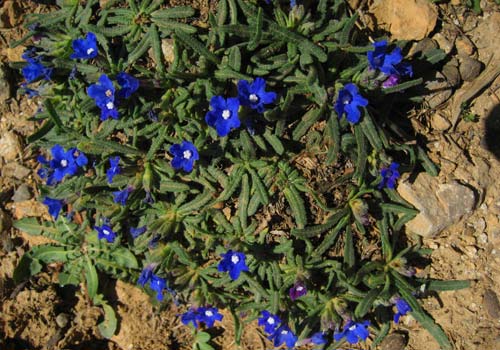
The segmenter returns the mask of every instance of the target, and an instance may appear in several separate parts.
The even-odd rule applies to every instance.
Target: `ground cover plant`
[[[420,146],[407,142],[397,120],[391,118],[390,107],[409,97],[408,89],[423,82],[413,72],[412,63],[404,60],[401,48],[382,39],[371,43],[355,30],[356,18],[341,1],[296,2],[221,0],[206,26],[193,26],[194,10],[190,7],[168,7],[166,1],[107,1],[102,8],[97,0],[82,1],[60,1],[57,12],[28,16],[29,35],[14,46],[31,39],[34,46],[25,52],[20,69],[26,81],[19,90],[43,101],[43,108],[33,117],[41,125],[28,142],[41,150],[38,174],[43,182],[40,199],[55,219],[49,223],[25,218],[15,224],[21,230],[53,239],[55,243],[32,248],[22,259],[14,275],[18,282],[41,271],[44,263],[62,263],[58,276],[61,285],[84,283],[90,300],[103,307],[102,335],[112,337],[118,322],[99,288],[99,273],[139,284],[160,305],[173,302],[186,307],[178,320],[196,332],[194,348],[210,349],[210,328],[223,317],[218,308],[229,308],[234,318],[238,343],[245,323],[256,320],[275,346],[294,347],[310,343],[329,349],[376,346],[400,318],[409,313],[433,334],[443,348],[452,348],[448,338],[419,305],[418,297],[427,292],[466,287],[467,282],[423,280],[414,277],[415,263],[428,252],[407,242],[401,228],[417,213],[393,190],[401,173],[425,170],[434,175],[437,171]]]

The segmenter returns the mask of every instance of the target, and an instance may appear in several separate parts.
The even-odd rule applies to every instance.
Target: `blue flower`
[[[114,242],[114,241],[116,237],[116,233],[107,225],[103,225],[102,227],[94,226],[95,230],[97,230],[98,234],[98,240],[105,239],[110,243]]]
[[[225,99],[221,96],[215,96],[211,98],[210,105],[213,110],[208,111],[205,117],[205,119],[208,125],[216,129],[219,136],[224,137],[229,133],[231,129],[238,128],[240,125],[240,121],[238,117],[239,101],[237,98],[231,98]]]
[[[343,331],[339,333],[335,333],[334,336],[335,341],[339,341],[345,337],[349,344],[356,344],[361,340],[365,340],[369,337],[369,332],[367,328],[371,322],[367,321],[356,323],[350,320],[344,327]]]
[[[266,92],[265,89],[266,81],[262,78],[258,77],[251,84],[245,80],[240,80],[238,83],[238,96],[240,104],[244,106],[248,106],[260,113],[264,113],[264,104],[269,104],[274,102],[277,97],[276,93],[272,92]]]
[[[114,200],[115,203],[118,203],[124,206],[125,205],[129,195],[131,189],[128,187],[123,190],[119,191],[115,191],[113,192]]]
[[[367,53],[370,68],[379,70],[383,73],[387,75],[406,76],[412,76],[413,74],[412,68],[410,64],[402,62],[403,58],[400,47],[397,47],[389,54],[386,53],[388,48],[387,45],[387,41],[383,40],[383,41],[376,42],[373,44],[374,50]]]
[[[294,301],[298,298],[306,294],[307,294],[307,290],[303,282],[297,281],[294,285],[289,291],[289,295],[292,301]]]
[[[52,74],[52,69],[50,68],[44,67],[41,63],[34,61],[30,62],[26,66],[22,68],[22,73],[27,83],[30,83],[34,81],[38,78],[43,75],[44,76],[46,80],[50,80],[51,72]]]
[[[193,168],[194,161],[199,159],[199,155],[197,150],[195,146],[191,142],[183,140],[181,144],[175,144],[170,147],[170,153],[172,153],[174,157],[171,162],[172,167],[175,169],[182,169],[187,172],[191,172]]]
[[[233,281],[239,278],[241,271],[249,271],[245,263],[246,257],[244,253],[236,252],[230,250],[226,253],[220,256],[224,258],[220,262],[218,266],[218,271],[223,272],[229,272],[230,277]]]
[[[99,79],[98,83],[90,85],[87,91],[88,95],[95,100],[96,105],[101,109],[101,120],[106,120],[109,118],[118,119],[118,111],[117,111],[114,103],[115,99],[115,89],[112,82],[106,74],[102,74]]]
[[[166,280],[154,274],[152,274],[150,280],[150,288],[157,293],[156,297],[158,301],[162,301],[163,299],[163,291],[166,287]]]
[[[142,271],[139,277],[137,282],[140,286],[144,287],[147,282],[152,278],[153,274],[152,269],[153,271],[153,266],[151,265],[147,265]]]
[[[113,180],[114,176],[121,173],[121,170],[119,166],[120,158],[121,157],[117,156],[109,159],[110,163],[110,168],[106,171],[107,179],[108,183],[111,184]]]
[[[206,326],[210,328],[211,327],[213,326],[215,321],[221,321],[223,317],[223,315],[219,313],[217,308],[213,308],[199,307],[197,311],[197,320],[200,322],[204,322]]]
[[[198,318],[198,312],[194,310],[188,310],[188,311],[182,314],[181,317],[181,321],[184,325],[188,326],[191,322],[196,330],[198,327],[198,322],[197,324]]]
[[[296,1],[297,0],[290,0],[290,7],[292,8],[296,6],[297,6]]]
[[[134,239],[145,232],[146,232],[147,228],[146,226],[141,226],[143,227],[134,228],[130,228],[130,233]]]
[[[273,334],[278,326],[282,323],[281,319],[277,316],[273,314],[266,310],[261,311],[261,316],[258,320],[258,325],[260,326],[264,326],[264,331],[269,334]]]
[[[395,304],[397,311],[394,315],[394,322],[398,324],[400,317],[406,315],[407,313],[412,311],[411,307],[410,306],[405,300],[401,298],[397,298]]]
[[[275,348],[276,347],[278,347],[284,343],[288,348],[292,348],[294,347],[296,343],[298,338],[297,337],[290,329],[287,325],[283,325],[276,329],[275,332],[268,339],[273,340]]]
[[[117,76],[117,81],[121,88],[118,92],[118,97],[127,99],[128,98],[139,88],[139,81],[134,77],[124,72],[120,72]]]
[[[64,151],[64,148],[58,144],[57,144],[52,147],[51,152],[53,158],[48,162],[44,157],[40,156],[36,159],[41,163],[49,166],[49,169],[40,170],[38,173],[42,178],[47,178],[47,184],[51,185],[61,181],[66,175],[71,176],[77,172],[78,168],[86,165],[88,161],[85,155],[81,152],[74,148],[69,149],[68,151]]]
[[[48,207],[49,214],[55,219],[53,220],[57,220],[59,214],[62,209],[63,204],[63,200],[54,199],[47,197],[45,197],[44,201],[43,199],[43,204],[47,205]]]
[[[77,39],[72,42],[73,54],[69,57],[72,59],[86,59],[95,58],[98,54],[96,37],[94,33],[88,32],[85,39]]]
[[[334,107],[340,119],[344,113],[346,113],[348,121],[353,124],[357,123],[361,117],[361,113],[358,107],[364,107],[368,105],[368,101],[358,93],[358,89],[355,84],[349,83],[340,91],[336,102]]]
[[[313,344],[318,345],[326,344],[327,342],[327,340],[324,332],[316,332],[311,336],[311,340]]]
[[[375,50],[367,52],[367,56],[370,68],[373,69],[377,69],[387,75],[394,74],[398,73],[396,67],[402,60],[403,58],[400,47],[397,47],[389,54],[386,53],[387,49],[387,41],[385,40],[373,43],[374,49]]]
[[[398,170],[399,166],[399,164],[395,162],[392,162],[389,167],[390,168],[382,168],[380,172],[382,179],[378,186],[378,189],[382,189],[385,186],[390,189],[394,189],[396,181],[400,176],[400,174]]]

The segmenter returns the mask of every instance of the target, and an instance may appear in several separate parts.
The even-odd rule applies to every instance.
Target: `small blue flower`
[[[140,286],[144,287],[147,282],[152,278],[153,274],[153,265],[147,265],[142,271],[139,277],[137,282]]]
[[[174,169],[182,169],[187,172],[191,172],[193,168],[194,161],[199,159],[199,155],[197,150],[195,146],[191,142],[183,140],[181,144],[175,144],[171,146],[169,151],[173,154],[174,158],[172,159],[171,164]]]
[[[297,6],[296,1],[297,0],[290,0],[290,7],[292,8],[296,6]]]
[[[26,84],[23,84],[21,85],[24,90],[24,92],[30,99],[37,96],[40,96],[40,94],[37,90],[29,88],[28,88]]]
[[[398,324],[400,317],[406,315],[407,313],[412,311],[412,309],[408,303],[403,299],[401,298],[397,298],[395,304],[397,311],[394,315],[394,322]]]
[[[150,288],[157,293],[156,297],[158,301],[163,301],[163,291],[166,287],[167,283],[165,279],[158,276],[154,274],[152,274],[150,280]]]
[[[398,170],[399,166],[399,164],[395,162],[392,162],[389,167],[390,168],[382,168],[380,172],[382,179],[378,186],[378,189],[382,189],[385,186],[390,189],[394,189],[396,181],[400,176],[400,174]]]
[[[116,237],[116,233],[107,225],[103,225],[102,227],[94,226],[95,230],[97,230],[98,234],[98,240],[105,239],[110,243],[114,242],[114,241]]]
[[[349,344],[357,344],[360,340],[364,341],[369,337],[369,332],[367,328],[371,322],[367,321],[356,323],[350,320],[344,327],[343,331],[339,333],[335,333],[334,336],[335,341],[339,341],[345,337]]]
[[[128,98],[139,88],[139,81],[134,77],[124,72],[120,72],[122,73],[117,74],[117,81],[121,88],[118,92],[118,97],[127,99]]]
[[[134,228],[130,228],[130,233],[134,239],[145,232],[146,232],[147,228],[146,226],[141,226],[143,227]]]
[[[197,324],[198,318],[198,312],[194,310],[191,309],[181,315],[181,321],[184,325],[188,326],[191,322],[196,330],[198,327],[198,322]]]
[[[210,328],[211,327],[213,326],[215,321],[221,321],[223,317],[223,315],[219,313],[217,308],[213,308],[199,307],[197,311],[197,320],[200,322],[204,322],[206,326]]]
[[[299,281],[294,284],[294,285],[289,291],[289,295],[292,301],[294,301],[298,298],[308,293],[306,287],[303,282]]]
[[[370,68],[379,70],[386,75],[405,76],[410,76],[414,75],[410,63],[402,62],[403,58],[400,47],[396,47],[390,54],[387,54],[387,41],[383,40],[373,44],[374,50],[367,53]],[[386,85],[394,81],[394,79],[386,83]]]
[[[348,121],[353,124],[357,123],[361,117],[361,113],[359,107],[364,107],[368,105],[368,101],[358,93],[358,89],[355,84],[349,83],[340,91],[336,102],[334,107],[340,119],[344,113],[346,113]]]
[[[47,205],[48,207],[49,214],[55,219],[53,220],[57,220],[59,214],[62,209],[63,204],[63,200],[54,199],[47,197],[45,197],[44,201],[43,199],[43,204]]]
[[[229,130],[237,128],[240,126],[240,121],[238,117],[238,111],[240,104],[238,98],[231,98],[225,99],[221,96],[215,96],[211,98],[210,105],[212,109],[206,113],[205,119],[208,125],[216,129],[219,136],[224,137],[231,131]]]
[[[245,263],[246,257],[244,253],[236,252],[230,250],[226,253],[221,255],[222,259],[218,266],[218,271],[223,272],[229,272],[230,277],[233,281],[239,278],[241,271],[249,271]]]
[[[96,105],[101,109],[101,120],[106,120],[109,118],[118,119],[118,112],[116,109],[114,101],[115,101],[115,89],[112,82],[106,74],[102,74],[99,78],[99,82],[95,84],[90,85],[87,90],[88,95],[95,100]]]
[[[327,342],[326,336],[324,332],[315,332],[311,337],[311,342],[316,345],[320,345],[328,343]]]
[[[30,83],[34,81],[41,76],[44,76],[46,80],[50,80],[51,72],[52,74],[52,69],[50,68],[44,67],[41,63],[34,61],[30,62],[26,66],[22,68],[22,73],[27,83]]]
[[[294,347],[296,343],[298,338],[297,337],[290,329],[287,325],[283,325],[276,329],[275,332],[268,338],[273,341],[275,347],[278,347],[284,343],[288,348],[292,348]]]
[[[125,205],[129,195],[131,189],[128,187],[123,190],[119,191],[115,191],[113,192],[114,200],[115,203],[118,203],[124,206]]]
[[[282,323],[281,319],[277,316],[273,314],[266,310],[261,311],[261,316],[258,320],[258,325],[260,326],[264,326],[264,331],[269,334],[273,334],[278,326]]]
[[[121,157],[117,156],[109,159],[110,163],[110,168],[106,171],[107,179],[108,183],[111,184],[113,180],[114,176],[121,173],[121,170],[119,166],[120,158]]]
[[[389,54],[386,53],[388,48],[386,39],[373,44],[375,50],[367,52],[367,56],[370,68],[373,69],[377,69],[387,75],[394,74],[398,73],[396,67],[402,60],[403,58],[400,47],[397,47]]]
[[[98,53],[96,37],[94,33],[88,32],[85,39],[77,39],[72,42],[73,54],[69,57],[72,59],[86,59],[95,58]]]
[[[265,92],[266,81],[262,78],[258,77],[251,84],[245,80],[240,80],[238,83],[238,96],[240,104],[244,106],[248,106],[260,113],[264,113],[264,105],[272,103],[276,100],[277,96],[274,92]]]
[[[49,167],[49,169],[39,170],[38,173],[42,178],[47,178],[47,184],[52,185],[61,181],[66,175],[71,176],[77,172],[78,168],[86,165],[88,161],[85,155],[81,152],[74,148],[69,149],[68,151],[64,151],[64,148],[58,144],[57,144],[52,147],[51,152],[53,158],[49,161],[40,155],[37,159],[40,163]]]

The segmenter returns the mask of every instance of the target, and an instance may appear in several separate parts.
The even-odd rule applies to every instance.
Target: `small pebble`
[[[61,328],[65,328],[69,321],[69,315],[65,313],[62,313],[56,316],[56,324]]]
[[[408,341],[406,336],[404,334],[400,333],[392,333],[385,337],[380,346],[381,350],[404,350],[406,347]]]
[[[489,289],[487,289],[484,294],[483,301],[484,308],[486,309],[488,313],[491,317],[496,319],[500,318],[500,302],[497,295],[493,290]]]

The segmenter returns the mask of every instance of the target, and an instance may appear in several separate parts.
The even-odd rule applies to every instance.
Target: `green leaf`
[[[115,334],[117,327],[117,321],[115,313],[112,307],[107,304],[103,304],[102,306],[104,311],[104,319],[102,322],[98,324],[98,328],[102,336],[107,339],[111,339],[111,337]]]
[[[78,149],[85,153],[95,154],[102,155],[103,150],[111,150],[120,153],[128,155],[143,155],[141,151],[134,148],[130,146],[120,144],[116,142],[104,140],[94,139],[85,139],[78,144]]]
[[[57,127],[58,129],[62,130],[63,128],[63,124],[52,103],[50,99],[46,99],[44,102],[44,105],[52,121]]]
[[[371,290],[366,294],[366,295],[356,307],[354,313],[355,317],[360,319],[364,317],[371,309],[373,306],[374,301],[376,300],[380,293],[381,289],[380,288],[376,288]]]
[[[428,157],[427,153],[424,151],[422,147],[418,146],[417,147],[417,156],[426,172],[430,175],[433,176],[437,176],[439,172],[439,170],[432,160]]]
[[[72,254],[76,252],[76,250],[69,250],[65,247],[60,246],[44,245],[36,246],[32,248],[30,254],[33,259],[37,259],[45,263],[58,262],[67,262],[69,258],[68,255]]]
[[[193,36],[191,36],[186,33],[182,31],[176,31],[175,36],[180,41],[186,46],[190,47],[194,51],[200,55],[203,56],[210,61],[216,64],[220,63],[218,57],[207,49],[204,45]]]
[[[321,117],[322,113],[321,114],[321,109],[317,108],[310,110],[304,114],[301,120],[297,125],[293,131],[292,136],[293,141],[298,141],[302,136],[306,134],[306,133],[313,124]]]
[[[432,291],[451,291],[463,289],[470,288],[471,281],[467,280],[432,280],[428,281],[422,280],[422,283],[426,283],[426,289]]]
[[[326,138],[326,143],[328,147],[327,160],[327,164],[331,165],[336,163],[338,158],[338,154],[340,149],[340,127],[338,118],[335,112],[332,111],[328,120],[327,125],[325,130]]]
[[[137,260],[135,256],[132,252],[127,249],[123,247],[121,247],[114,250],[110,254],[116,263],[122,266],[127,268],[134,269],[138,268],[138,264]]]
[[[267,205],[269,202],[269,197],[267,187],[265,186],[257,172],[252,168],[247,169],[251,175],[252,179],[252,183],[255,188],[258,195],[259,195],[260,201],[263,205]]]
[[[258,46],[261,40],[262,36],[263,14],[262,8],[260,6],[258,9],[257,16],[255,19],[255,24],[252,29],[253,30],[253,34],[250,41],[249,42],[247,47],[249,51],[251,51],[255,50]]]
[[[355,264],[355,258],[354,245],[352,231],[350,225],[347,225],[346,228],[345,236],[344,249],[344,262],[348,267],[352,268]]]
[[[447,55],[446,52],[441,49],[437,48],[435,48],[425,52],[425,58],[429,63],[434,64],[435,64],[441,61],[446,58]]]
[[[266,129],[266,130],[263,135],[263,136],[266,140],[268,142],[278,155],[282,155],[284,152],[284,147],[282,143],[279,138],[268,129]]]
[[[385,94],[389,94],[399,92],[418,85],[421,85],[423,81],[423,78],[420,78],[402,83],[388,88],[382,89],[382,93]]]
[[[157,10],[151,13],[151,18],[158,20],[171,19],[191,17],[195,15],[195,10],[189,6],[176,6],[178,7],[173,7]]]
[[[292,186],[284,188],[283,192],[289,204],[291,209],[298,228],[300,229],[304,228],[307,223],[307,216],[305,207],[304,202],[295,186]]]
[[[96,269],[93,263],[88,256],[85,256],[85,265],[84,265],[86,281],[86,285],[88,293],[89,298],[93,300],[96,295],[97,295],[98,285],[98,277]]]
[[[238,211],[240,222],[242,228],[246,228],[247,226],[247,210],[248,206],[250,189],[249,186],[248,174],[245,173],[242,178],[240,196],[239,195],[238,206]]]
[[[350,36],[353,29],[358,18],[358,12],[355,12],[353,16],[349,18],[347,22],[344,26],[340,34],[339,43],[343,45],[344,44],[346,44],[350,42]]]

